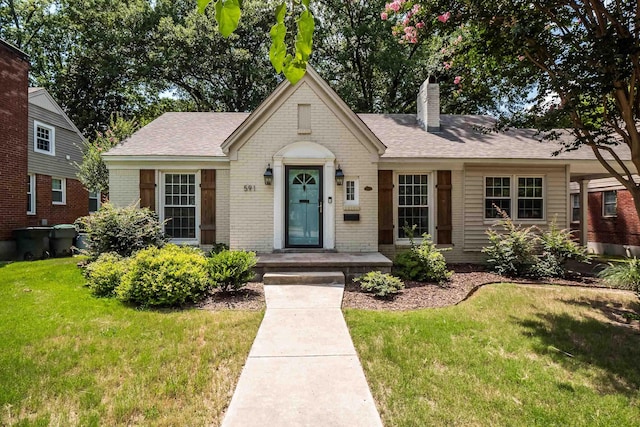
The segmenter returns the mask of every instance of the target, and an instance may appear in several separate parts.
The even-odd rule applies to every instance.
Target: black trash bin
[[[73,241],[77,234],[75,225],[71,224],[60,224],[52,226],[49,237],[50,245],[50,250],[51,256],[55,257],[70,256],[72,253],[72,249]]]
[[[27,228],[15,229],[12,233],[16,241],[17,253],[18,259],[28,260],[49,258],[49,234],[51,230],[51,227],[25,227]]]

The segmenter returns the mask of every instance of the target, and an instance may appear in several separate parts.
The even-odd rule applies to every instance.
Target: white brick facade
[[[140,195],[139,189],[140,173],[138,169],[119,169],[109,168],[109,199],[112,204],[119,207],[125,207],[130,205],[139,203]]]

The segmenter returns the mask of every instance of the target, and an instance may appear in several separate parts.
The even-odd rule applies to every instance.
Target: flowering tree
[[[573,138],[563,143],[565,151],[587,145],[606,170],[632,193],[637,211],[640,216],[640,189],[631,176],[640,173],[640,132],[638,127],[640,105],[640,3],[621,0],[548,0],[544,1],[500,0],[489,2],[474,0],[417,1],[392,0],[381,13],[381,20],[391,20],[401,43],[414,43],[421,37],[445,35],[448,40],[442,64],[442,70],[457,67],[458,73],[454,81],[461,91],[474,84],[474,63],[461,62],[469,48],[484,52],[483,61],[498,61],[504,68],[503,75],[509,77],[528,76],[537,89],[536,107],[537,119],[535,123],[552,140],[560,136],[550,129],[564,123],[572,130]],[[632,166],[622,160],[620,153],[630,151]]]

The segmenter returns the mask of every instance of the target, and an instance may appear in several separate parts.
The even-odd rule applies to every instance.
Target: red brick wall
[[[589,193],[588,198],[588,240],[594,242],[627,245],[635,245],[640,246],[640,220],[635,209],[634,202],[628,190],[617,190],[617,217],[602,217],[602,203],[603,197],[602,192],[597,192]]]
[[[28,127],[28,75],[29,65],[27,60],[21,55],[0,44],[0,240],[11,239],[11,230],[26,226],[27,217],[26,213],[27,205],[27,181],[28,153],[27,149]]]
[[[36,214],[28,216],[30,226],[42,225],[42,219],[47,219],[47,225],[64,224],[72,224],[79,217],[88,215],[89,203],[87,191],[78,180],[66,178],[66,205],[54,205],[52,202],[52,189],[51,176],[37,174],[36,177]]]

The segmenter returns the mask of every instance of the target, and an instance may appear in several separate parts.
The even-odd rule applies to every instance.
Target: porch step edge
[[[313,285],[345,285],[345,276],[343,272],[335,271],[329,272],[274,272],[264,273],[263,280],[264,285],[306,284]]]

